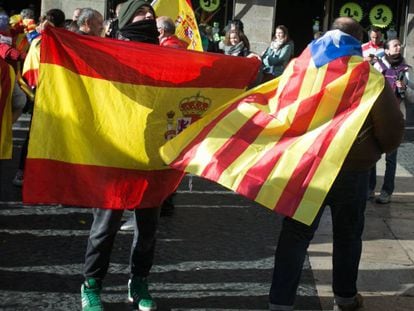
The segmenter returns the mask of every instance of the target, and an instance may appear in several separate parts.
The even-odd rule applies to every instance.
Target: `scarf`
[[[273,40],[270,45],[271,49],[276,50],[280,49],[286,42],[285,40]]]
[[[389,55],[387,54],[386,53],[385,58],[389,64],[393,67],[400,65],[404,60],[403,56],[399,53],[397,54]]]
[[[242,56],[242,53],[245,47],[243,42],[239,42],[239,43],[233,46],[234,45],[225,45],[223,49],[224,50],[224,54],[229,55],[238,56]]]
[[[142,20],[125,26],[119,30],[118,39],[125,40],[141,42],[145,43],[160,44],[158,39],[159,33],[157,29],[156,22],[155,20],[151,20],[147,19],[148,20]]]

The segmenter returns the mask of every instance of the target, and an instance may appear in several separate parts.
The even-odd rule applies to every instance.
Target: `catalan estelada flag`
[[[175,1],[159,0],[153,0],[152,5],[158,17],[159,16],[167,16],[171,18],[175,21],[176,29],[176,36],[188,43],[188,49],[193,50],[199,51],[203,51],[202,44],[197,22],[192,8],[191,0],[179,0]]]
[[[297,59],[292,60],[282,76],[250,91],[217,110],[209,114],[162,147],[161,152],[163,158],[171,167],[198,175],[215,181],[275,211],[307,224],[312,222],[337,175],[348,152],[371,108],[384,86],[384,79],[368,62],[364,62],[361,56],[360,43],[352,37],[338,30],[329,32],[323,37],[311,43]]]
[[[0,81],[1,85],[0,90],[0,160],[5,159],[10,159],[12,156],[13,143],[12,140],[12,92],[15,85],[15,75],[14,71],[10,65],[6,63],[3,59],[0,59]]]
[[[111,208],[157,207],[177,186],[183,174],[165,165],[159,156],[159,147],[208,111],[213,110],[244,91],[247,85],[255,78],[260,62],[250,59],[231,57],[215,54],[165,48],[155,45],[78,35],[64,30],[49,27],[42,35],[38,87],[31,129],[28,155],[26,163],[23,190],[23,200],[27,203],[58,203],[70,205]]]

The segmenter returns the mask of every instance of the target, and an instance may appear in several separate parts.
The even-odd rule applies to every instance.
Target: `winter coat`
[[[294,50],[293,46],[293,42],[289,41],[284,44],[279,48],[275,49],[270,46],[267,48],[262,57],[262,71],[265,73],[271,74],[275,77],[280,76],[283,72],[286,66],[292,57]]]

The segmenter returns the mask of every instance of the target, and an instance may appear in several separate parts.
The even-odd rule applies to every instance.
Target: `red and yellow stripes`
[[[37,87],[38,81],[40,61],[40,52],[41,36],[33,40],[31,44],[25,60],[23,66],[22,72],[22,76],[26,81],[29,86],[33,88]]]
[[[15,79],[15,75],[13,69],[5,61],[0,59],[0,77],[1,81],[0,96],[0,159],[10,159],[12,156],[13,143],[12,140],[12,93]]]
[[[157,206],[176,188],[183,174],[166,166],[161,159],[158,150],[165,142],[167,137],[178,129],[178,124],[184,124],[190,121],[193,114],[201,115],[207,111],[215,109],[233,97],[239,95],[254,77],[258,67],[258,62],[245,59],[237,61],[230,57],[186,51],[166,49],[158,46],[83,36],[60,30],[49,29],[42,36],[40,74],[26,168],[23,192],[25,203],[57,203],[95,207],[118,208],[148,207]]]
[[[249,92],[245,97],[227,105],[214,115],[209,115],[161,148],[162,157],[171,167],[193,173],[218,182],[225,186],[258,202],[269,208],[307,224],[311,223],[320,207],[372,105],[382,89],[384,83],[382,77],[358,56],[339,58],[318,69],[314,65],[309,52],[305,51],[303,55],[291,63],[280,80],[274,80]],[[272,88],[276,90],[276,96],[266,96]]]

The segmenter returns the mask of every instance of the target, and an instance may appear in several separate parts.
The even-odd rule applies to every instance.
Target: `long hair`
[[[250,46],[249,41],[246,35],[241,30],[237,30],[237,29],[235,30],[228,30],[225,35],[223,42],[224,45],[229,46],[230,44],[230,36],[233,32],[234,33],[238,36],[240,41],[243,42],[244,46],[249,50],[250,50]]]
[[[276,26],[273,37],[273,40],[277,39],[276,38],[276,30],[282,30],[285,36],[285,42],[291,41],[290,40],[288,29],[285,25],[279,25],[277,26]]]

